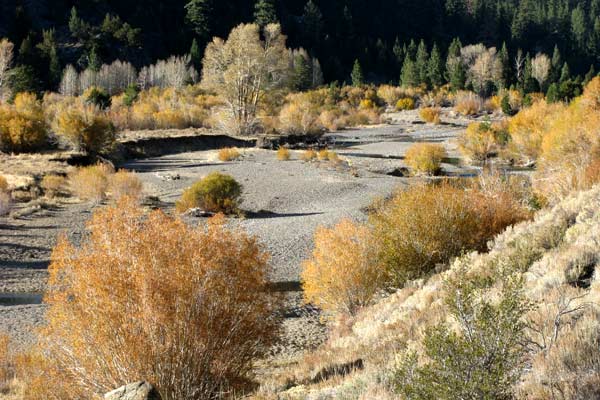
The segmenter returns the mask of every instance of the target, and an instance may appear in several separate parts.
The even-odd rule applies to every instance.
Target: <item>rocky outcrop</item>
[[[161,400],[161,397],[157,389],[149,383],[144,381],[138,381],[140,382],[131,383],[114,390],[104,395],[104,400]]]

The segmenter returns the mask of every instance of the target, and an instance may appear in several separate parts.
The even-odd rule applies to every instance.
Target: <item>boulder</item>
[[[155,387],[146,381],[138,381],[140,382],[131,383],[114,390],[104,395],[104,400],[161,400],[161,396]]]

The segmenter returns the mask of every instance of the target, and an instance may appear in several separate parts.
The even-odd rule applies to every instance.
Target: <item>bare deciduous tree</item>
[[[204,85],[222,95],[226,102],[223,124],[238,134],[247,134],[252,133],[256,125],[256,115],[259,102],[264,93],[284,84],[289,68],[285,39],[278,24],[270,24],[265,27],[263,33],[264,40],[261,40],[259,26],[255,24],[241,24],[232,30],[226,41],[216,38],[207,46],[203,63],[203,72],[202,81]]]
[[[172,56],[166,60],[159,60],[155,64],[142,68],[138,76],[138,84],[143,90],[155,86],[163,88],[170,87],[180,88],[189,83],[195,83],[198,79],[198,73],[191,65],[191,57],[188,55],[180,57]]]
[[[62,95],[69,96],[75,96],[79,94],[79,76],[76,70],[73,66],[69,64],[64,70],[59,89],[59,91]]]
[[[499,80],[501,76],[502,68],[499,58],[497,56],[497,52],[495,47],[487,48],[482,44],[478,44],[465,47],[461,49],[461,56],[463,63],[467,66],[468,76],[468,80],[480,93],[485,91],[488,82],[493,82]]]
[[[12,63],[13,57],[13,50],[14,48],[13,43],[6,39],[2,39],[0,42],[0,99],[3,99],[9,96],[10,89],[7,84],[9,74]]]
[[[532,76],[539,84],[540,88],[544,88],[544,83],[548,80],[549,73],[551,66],[551,62],[550,58],[546,55],[539,52],[531,62],[532,72]]]

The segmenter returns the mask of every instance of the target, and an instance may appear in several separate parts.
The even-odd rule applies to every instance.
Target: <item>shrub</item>
[[[415,101],[411,98],[400,98],[396,103],[396,110],[400,111],[405,110],[413,110],[415,107]]]
[[[427,107],[419,109],[419,113],[420,117],[426,122],[431,123],[438,124],[441,122],[440,119],[440,115],[441,111],[440,108],[434,107]]]
[[[267,256],[256,240],[241,232],[227,229],[220,218],[211,220],[208,226],[194,229],[160,211],[145,214],[134,201],[125,199],[115,205],[99,209],[88,224],[89,233],[78,248],[63,238],[53,250],[48,289],[45,296],[47,324],[40,332],[38,340],[43,358],[32,366],[26,377],[38,377],[47,383],[37,387],[44,392],[39,398],[77,399],[98,397],[123,382],[133,382],[143,377],[154,384],[164,399],[217,399],[224,393],[244,390],[255,361],[266,353],[278,336],[278,324],[275,315],[276,303],[267,289]]]
[[[509,120],[508,129],[511,139],[509,145],[509,149],[514,158],[525,164],[529,164],[534,162],[538,159],[541,149],[542,141],[545,133],[563,108],[562,104],[549,104],[544,101],[538,101],[530,107],[522,110]]]
[[[278,151],[277,152],[277,159],[280,161],[286,161],[290,159],[290,150],[284,147],[279,147]]]
[[[481,111],[482,107],[482,102],[481,98],[477,95],[471,92],[460,92],[456,95],[454,108],[456,112],[466,116],[470,116],[477,115]]]
[[[443,145],[426,143],[415,143],[406,151],[405,160],[406,164],[416,173],[422,173],[430,175],[437,174],[440,170],[442,161],[447,155],[446,151]]]
[[[315,234],[315,246],[310,259],[304,263],[301,278],[306,302],[312,303],[329,312],[355,314],[360,308],[369,304],[381,287],[381,270],[376,262],[369,230],[366,226],[358,225],[349,220],[345,219],[331,228],[319,227]]]
[[[2,175],[0,175],[0,191],[8,191],[9,186],[8,183],[7,179]]]
[[[114,172],[111,167],[110,167],[105,164],[98,164],[96,165],[79,168],[77,170],[70,174],[68,178],[71,191],[81,200],[86,200],[98,203],[105,199],[106,193],[108,188],[109,176]]]
[[[91,106],[77,107],[66,108],[58,111],[53,124],[55,132],[60,138],[75,150],[96,154],[111,150],[116,140],[116,132],[114,127],[110,120],[95,107]]]
[[[237,159],[241,157],[241,155],[238,149],[233,147],[229,148],[224,148],[219,150],[218,153],[218,159],[223,162],[236,160]]]
[[[487,242],[506,227],[528,217],[522,206],[517,202],[505,196],[487,195],[475,189],[465,190],[443,183],[437,186],[430,185],[418,186],[396,193],[392,199],[377,208],[376,212],[370,217],[373,228],[374,240],[378,247],[378,260],[388,275],[388,281],[396,285],[403,285],[406,281],[422,277],[430,273],[440,264],[448,263],[450,259],[471,250],[485,251]]]
[[[318,105],[311,102],[310,94],[306,93],[291,94],[286,100],[286,104],[282,108],[279,114],[280,128],[282,132],[289,134],[316,134],[321,133],[321,127],[319,124],[319,118]]]
[[[42,180],[40,185],[43,190],[45,195],[49,198],[53,198],[59,194],[64,190],[66,183],[65,177],[59,175],[55,175],[45,175]]]
[[[311,161],[317,158],[317,152],[311,149],[307,149],[309,150],[305,150],[301,156],[301,159],[306,162],[309,161]]]
[[[48,144],[48,128],[45,122],[44,116],[41,104],[33,93],[18,93],[15,98],[14,105],[4,104],[0,106],[0,150],[11,152],[26,152],[38,150],[42,148]]]
[[[499,123],[490,124],[492,123],[482,122],[484,123],[471,123],[464,132],[457,137],[459,151],[470,161],[483,162],[496,153],[507,143],[508,139],[507,133],[503,124]]]
[[[138,99],[138,96],[140,91],[137,85],[133,84],[131,84],[124,90],[123,104],[129,107]]]
[[[14,376],[14,365],[13,358],[10,352],[9,346],[10,342],[10,338],[7,333],[0,332],[0,393],[4,393],[8,387],[10,382]]]
[[[328,160],[329,158],[330,151],[327,149],[326,148],[319,150],[319,152],[317,154],[318,159],[321,160]]]
[[[143,183],[134,172],[123,170],[119,170],[114,174],[110,175],[109,180],[108,189],[113,199],[118,200],[125,196],[135,200],[139,200],[143,193]]]
[[[360,101],[359,108],[362,109],[372,109],[376,108],[376,105],[373,100],[369,99],[364,99]]]
[[[522,318],[525,313],[531,309],[530,303],[523,294],[522,280],[514,277],[505,278],[499,293],[494,300],[480,295],[481,283],[461,275],[456,281],[447,283],[447,295],[445,301],[448,306],[452,323],[442,323],[426,329],[422,352],[419,357],[415,352],[408,352],[402,357],[394,374],[395,389],[405,398],[420,400],[431,399],[457,399],[478,398],[495,399],[512,398],[512,387],[519,379],[526,350],[526,325]]]
[[[182,212],[192,208],[200,208],[206,211],[213,212],[233,213],[238,211],[242,189],[241,185],[232,177],[218,172],[213,172],[208,175],[185,190],[180,199],[176,204],[177,211]]]

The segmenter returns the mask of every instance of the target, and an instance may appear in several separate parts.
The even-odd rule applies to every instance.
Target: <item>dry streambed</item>
[[[287,333],[279,352],[292,353],[317,344],[326,332],[315,310],[301,306],[301,293],[296,290],[302,261],[309,256],[314,232],[319,225],[330,225],[345,217],[363,221],[366,217],[364,209],[376,198],[390,195],[394,189],[409,184],[411,178],[392,176],[393,171],[403,167],[403,154],[414,141],[442,142],[447,148],[450,158],[457,156],[452,140],[460,130],[460,126],[448,125],[434,126],[402,121],[396,124],[364,129],[350,130],[329,135],[328,139],[344,162],[335,164],[326,161],[304,162],[299,160],[301,151],[292,151],[291,161],[278,161],[274,151],[255,149],[243,149],[241,159],[229,162],[218,162],[215,150],[193,151],[128,161],[121,166],[136,171],[144,183],[147,194],[158,197],[169,212],[184,188],[214,170],[230,174],[244,186],[243,217],[230,219],[231,225],[239,227],[256,236],[271,254],[272,281],[293,283],[281,286],[291,288],[286,295],[285,325]],[[81,237],[86,219],[91,215],[92,207],[86,204],[61,204],[17,219],[0,218],[0,293],[39,294],[43,289],[51,250],[60,234],[65,233],[76,242]],[[5,329],[20,342],[27,343],[30,338],[31,326],[43,322],[43,306],[38,304],[3,305],[0,299],[0,330]],[[450,164],[444,164],[444,169],[453,174],[470,174],[469,170]],[[191,224],[203,223],[203,219],[186,217]],[[39,297],[34,296],[23,302],[38,303]]]

